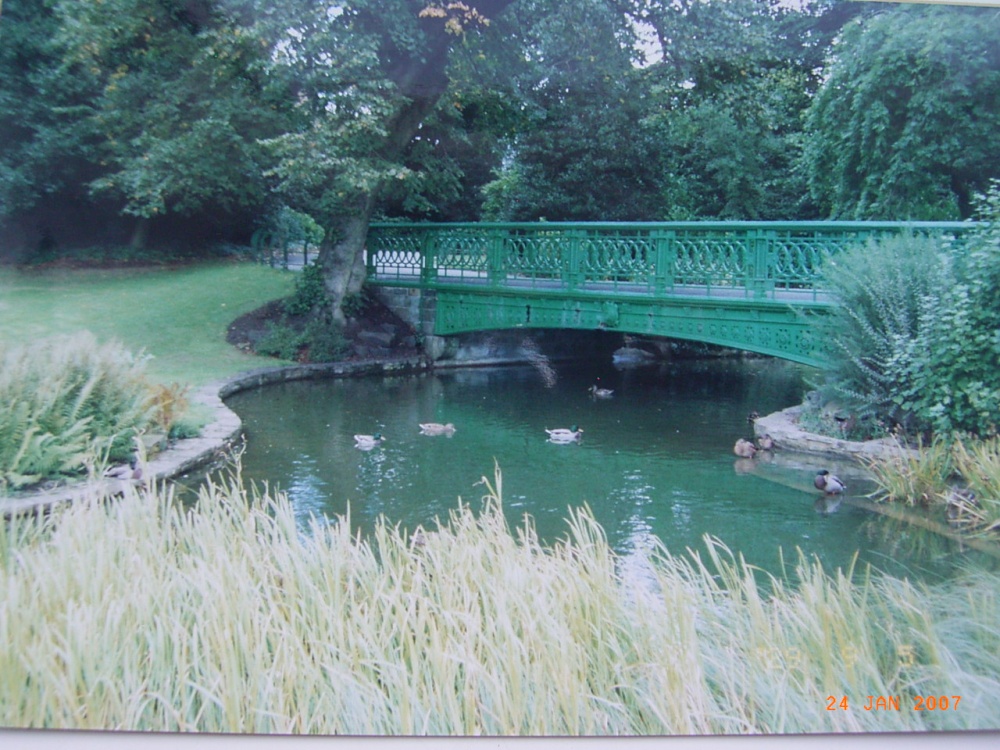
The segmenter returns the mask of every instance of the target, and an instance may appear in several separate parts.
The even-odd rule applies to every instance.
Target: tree
[[[972,195],[987,189],[990,178],[1000,175],[1000,142],[996,137],[1000,121],[1000,17],[993,8],[909,6],[905,4],[850,23],[836,45],[826,80],[808,111],[804,155],[811,196],[831,218],[860,219],[951,219],[970,216]]]
[[[1000,435],[1000,328],[1000,182],[994,182],[987,195],[975,198],[976,217],[985,223],[969,236],[946,267],[947,276],[932,293],[923,296],[917,334],[898,355],[894,364],[905,376],[895,395],[895,402],[936,433],[947,435],[956,431],[969,432],[984,438]]]
[[[599,0],[570,4],[518,4],[516,10],[530,18],[518,42],[523,55],[512,86],[508,81],[509,99],[517,103],[520,115],[504,137],[504,161],[494,180],[485,187],[485,214],[494,219],[521,220],[619,220],[648,218],[651,208],[646,198],[654,197],[655,161],[639,124],[645,108],[636,65],[641,54],[629,19],[615,4]]]
[[[135,244],[140,244],[148,220],[170,214],[188,217],[209,214],[219,222],[228,216],[247,216],[264,204],[263,151],[256,141],[281,129],[281,92],[270,87],[260,42],[250,21],[254,7],[238,2],[219,4],[204,0],[113,0],[83,4],[70,0],[59,0],[54,7],[61,21],[59,37],[66,50],[65,61],[87,71],[99,84],[88,119],[95,135],[94,148],[103,168],[100,175],[88,182],[92,192],[117,200],[124,213],[138,218]]]
[[[804,177],[796,167],[801,149],[802,115],[819,83],[820,63],[834,32],[845,19],[842,4],[816,3],[796,9],[768,0],[683,0],[676,3],[641,2],[639,19],[653,29],[663,59],[647,70],[652,101],[644,125],[660,147],[662,217],[674,219],[715,218],[748,220],[810,218],[814,208],[801,202],[805,189]]]
[[[297,84],[297,126],[266,142],[277,162],[271,172],[282,195],[295,208],[314,216],[328,231],[318,256],[331,302],[331,318],[340,324],[345,320],[339,306],[345,295],[359,291],[364,275],[364,242],[377,199],[388,180],[407,179],[410,173],[402,161],[407,148],[448,87],[448,59],[453,46],[488,31],[491,20],[514,0],[473,0],[469,2],[429,3],[416,0],[358,0],[330,8],[303,2],[283,6],[284,39],[276,39],[273,52],[284,65],[284,75]]]
[[[537,33],[536,85],[526,88],[526,124],[511,138],[503,169],[486,189],[487,211],[496,218],[655,219],[727,218],[732,219],[783,219],[812,214],[812,207],[801,203],[806,183],[797,167],[802,131],[801,115],[819,81],[818,67],[833,33],[849,16],[843,4],[818,3],[796,10],[770,0],[609,0],[579,5],[576,27],[587,26],[588,34],[582,39],[551,22],[549,34]],[[573,18],[573,11],[562,10],[560,18]]]
[[[8,0],[0,30],[0,137],[0,222],[9,222],[28,215],[53,199],[68,202],[87,199],[82,184],[97,174],[93,166],[92,135],[86,121],[96,84],[86,69],[63,63],[64,49],[58,37],[59,20],[48,3]]]

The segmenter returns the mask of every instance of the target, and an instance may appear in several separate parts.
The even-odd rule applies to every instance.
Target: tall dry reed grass
[[[985,533],[995,533],[1000,530],[1000,438],[995,437],[990,439],[957,442],[954,449],[954,457],[957,469],[969,490],[974,493],[974,501],[962,503],[963,509],[968,515],[973,527]]]
[[[9,727],[58,727],[172,731],[385,734],[628,734],[881,731],[995,728],[1000,724],[1000,591],[995,574],[976,572],[930,589],[892,578],[847,571],[828,574],[816,562],[797,560],[798,583],[766,580],[715,541],[693,558],[657,549],[645,557],[641,575],[627,575],[588,509],[570,511],[565,541],[541,547],[530,523],[511,530],[501,511],[500,473],[490,483],[479,513],[462,504],[439,529],[406,533],[383,522],[369,539],[352,536],[350,519],[301,527],[284,496],[250,492],[235,478],[203,489],[195,509],[182,508],[164,489],[129,494],[117,503],[86,502],[45,517],[12,519],[0,533],[0,724]],[[914,695],[961,696],[957,710],[913,711]],[[901,711],[864,711],[868,696],[900,696]]]
[[[914,453],[900,452],[868,459],[865,463],[872,474],[877,486],[876,497],[880,500],[904,503],[910,505],[928,506],[940,501],[941,494],[948,488],[950,480],[955,470],[951,442],[938,438],[928,445],[920,444]]]
[[[924,506],[938,505],[946,508],[952,522],[976,533],[994,538],[1000,527],[1000,438],[978,439],[968,438],[948,440],[937,438],[929,445],[921,445],[914,454],[875,458],[865,461],[877,485],[876,499]]]

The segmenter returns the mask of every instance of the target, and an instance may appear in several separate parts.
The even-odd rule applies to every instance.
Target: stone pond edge
[[[299,380],[416,373],[435,370],[517,364],[521,362],[498,358],[431,363],[421,356],[402,359],[296,365],[259,368],[202,386],[192,395],[191,400],[209,411],[210,418],[198,437],[179,440],[147,462],[144,471],[146,481],[160,482],[176,478],[224,458],[242,435],[242,420],[223,400],[243,390]],[[888,438],[864,442],[855,442],[808,433],[798,428],[796,419],[803,406],[793,406],[778,412],[758,418],[754,428],[758,436],[769,434],[779,449],[815,454],[861,458],[887,457],[907,451]],[[125,489],[123,481],[110,479],[97,482],[82,481],[15,497],[0,497],[0,513],[5,517],[21,513],[42,511],[57,505],[89,498],[121,494]]]
[[[778,449],[842,458],[847,457],[865,461],[873,459],[886,459],[900,457],[916,457],[918,452],[899,445],[897,441],[890,437],[860,442],[831,437],[808,432],[799,427],[798,418],[804,409],[804,405],[796,405],[768,415],[757,418],[754,424],[754,431],[756,436],[770,435]]]

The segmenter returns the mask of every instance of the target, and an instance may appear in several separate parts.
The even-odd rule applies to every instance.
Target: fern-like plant
[[[58,478],[80,473],[98,454],[114,461],[126,460],[131,454],[134,434],[148,425],[151,417],[149,385],[145,377],[145,357],[134,355],[115,342],[99,345],[92,335],[84,333],[71,336],[51,338],[28,347],[0,347],[0,491],[20,488],[48,478]]]

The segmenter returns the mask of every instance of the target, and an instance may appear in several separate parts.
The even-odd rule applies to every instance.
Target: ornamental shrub
[[[830,259],[823,270],[826,282],[841,304],[819,329],[833,349],[825,396],[841,400],[844,409],[858,415],[901,424],[908,432],[931,432],[942,437],[962,432],[981,437],[995,436],[1000,428],[1000,187],[997,183],[980,201],[979,218],[984,222],[960,243],[914,236],[879,239]]]
[[[942,287],[922,299],[920,325],[917,335],[898,352],[894,365],[906,373],[895,399],[900,408],[910,412],[936,433],[964,432],[983,437],[997,435],[1000,424],[1000,189],[995,183],[993,189],[981,200],[980,215],[985,221],[984,226],[969,237],[963,252],[956,254],[950,266],[949,278]]]
[[[306,315],[319,308],[327,306],[330,300],[324,281],[321,267],[316,262],[305,266],[296,279],[294,294],[284,301],[284,311],[290,315]]]
[[[924,236],[904,235],[877,238],[832,257],[826,262],[823,271],[826,286],[838,298],[839,306],[820,323],[820,331],[831,350],[824,396],[836,400],[860,419],[869,418],[901,423],[909,427],[912,420],[911,410],[896,399],[910,375],[905,356],[918,334],[924,300],[940,292],[948,273],[938,240]]]
[[[150,424],[152,407],[150,387],[145,376],[145,357],[134,355],[116,342],[100,345],[90,333],[54,337],[29,346],[0,348],[0,491],[20,488],[43,480],[81,473],[87,465],[102,457],[115,461],[127,460],[132,453],[134,433]]]

